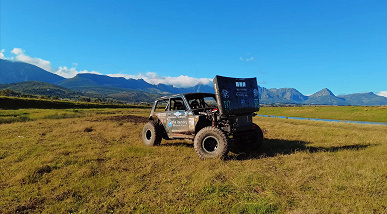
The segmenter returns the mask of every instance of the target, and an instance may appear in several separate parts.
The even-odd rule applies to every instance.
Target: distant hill
[[[14,88],[26,94],[52,95],[64,98],[75,96],[84,96],[103,99],[107,98],[130,102],[152,102],[158,97],[168,94],[172,94],[194,92],[203,92],[214,93],[213,86],[200,84],[193,87],[183,88],[178,88],[171,85],[161,84],[155,85],[148,83],[142,79],[127,79],[120,77],[111,77],[103,75],[91,74],[79,74],[72,78],[66,79],[57,75],[44,70],[36,66],[21,62],[14,62],[0,59],[0,84],[13,83],[17,83],[29,81],[37,81],[54,84],[59,86],[45,85],[43,83],[31,82],[20,84],[2,86],[10,89]],[[330,90],[326,88],[319,91],[310,96],[306,96],[293,88],[269,89],[263,87],[259,87],[260,103],[265,104],[283,104],[328,105],[387,105],[387,98],[371,93],[364,93],[335,96]]]
[[[267,89],[263,87],[259,87],[260,101],[262,103],[268,104],[275,103],[297,104],[302,104],[306,99],[307,101],[307,96],[305,96],[294,88],[290,88],[272,89]]]
[[[161,91],[165,91],[174,94],[185,93],[198,92],[215,93],[214,90],[213,86],[207,85],[199,84],[193,87],[182,88],[178,88],[171,85],[159,84],[155,86],[157,87],[157,89]]]
[[[75,76],[75,77],[63,80],[58,84],[60,85],[67,88],[96,87],[104,86],[111,87],[131,89],[145,89],[154,87],[155,86],[148,83],[141,79],[140,80],[130,79],[126,79],[122,77],[111,77],[103,75],[91,74],[79,74]]]
[[[74,98],[78,98],[84,95],[84,94],[76,91],[70,90],[66,88],[62,87],[52,84],[43,82],[33,81],[29,81],[27,82],[14,83],[6,84],[0,84],[0,90],[7,89],[26,95],[30,95],[51,96],[51,97],[56,96],[62,98],[67,98],[71,99]]]
[[[128,102],[153,102],[156,98],[167,94],[171,94],[193,92],[214,92],[213,87],[200,85],[188,88],[179,88],[169,85],[160,84],[156,85],[150,84],[141,79],[127,79],[120,77],[111,77],[103,75],[91,74],[77,74],[75,77],[63,80],[59,85],[73,90],[82,92],[93,97],[107,97]]]
[[[114,88],[119,89],[129,89],[159,94],[174,94],[179,93],[198,92],[207,92],[214,93],[213,87],[206,85],[198,85],[193,87],[185,88],[177,88],[171,85],[160,84],[156,85],[150,84],[146,82],[142,79],[126,79],[122,77],[111,77],[103,75],[91,74],[79,74],[72,78],[66,79],[59,83],[59,85],[68,88],[81,91],[88,90],[90,91],[94,88],[100,88],[97,90],[101,92],[101,87]]]
[[[329,89],[326,88],[319,91],[308,97],[308,99],[302,104],[321,105],[348,105],[348,104],[344,98],[340,98],[335,96]]]
[[[365,105],[369,106],[382,105],[387,105],[387,97],[379,96],[371,92],[369,93],[360,93],[345,95],[339,96],[337,97],[345,99],[348,105]]]
[[[156,93],[146,92],[142,91],[124,88],[113,87],[105,86],[96,86],[92,87],[73,87],[70,89],[81,92],[87,96],[89,97],[102,99],[105,98],[109,98],[123,101],[128,102],[153,102],[154,100],[163,95]]]
[[[19,82],[32,81],[39,81],[53,84],[57,84],[66,79],[60,76],[49,72],[34,65],[22,62],[15,62],[7,60],[0,59],[0,84],[15,83]]]

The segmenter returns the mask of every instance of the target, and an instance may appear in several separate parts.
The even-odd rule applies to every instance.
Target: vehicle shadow
[[[310,153],[325,152],[335,152],[349,150],[360,150],[365,149],[371,146],[377,146],[374,144],[358,144],[339,146],[324,147],[320,147],[308,146],[309,142],[301,141],[295,141],[276,139],[264,139],[262,146],[258,152],[231,154],[226,160],[240,160],[257,159],[269,157],[275,157],[281,155],[288,155],[293,154],[297,152],[306,152]]]
[[[228,157],[225,158],[225,161],[234,160],[241,160],[258,159],[270,157],[275,157],[281,155],[290,155],[299,152],[317,153],[320,152],[336,152],[348,150],[360,150],[365,149],[371,146],[376,146],[376,144],[358,144],[339,146],[324,147],[320,147],[308,146],[309,142],[301,141],[295,141],[276,139],[264,139],[262,146],[259,151],[255,152],[235,153],[229,153]],[[193,142],[189,141],[181,140],[177,140],[173,142],[162,142],[160,146],[171,147],[171,146],[178,147],[182,147],[193,148]]]

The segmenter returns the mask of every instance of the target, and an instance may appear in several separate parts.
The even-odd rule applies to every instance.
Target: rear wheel
[[[249,149],[255,151],[259,150],[263,142],[263,133],[261,129],[258,125],[254,124],[253,123],[254,129],[254,131],[251,137],[251,140],[249,144],[248,145]]]
[[[144,126],[142,133],[142,138],[145,145],[150,146],[155,146],[160,144],[162,139],[162,134],[160,128],[157,123],[153,122],[155,121],[151,121],[147,123]]]
[[[219,129],[215,127],[210,126],[202,129],[198,132],[194,140],[194,147],[196,152],[200,158],[204,160],[204,159],[223,158],[227,155],[228,151],[228,139],[224,133],[224,132]]]
[[[239,153],[248,153],[255,152],[259,150],[263,142],[263,133],[261,129],[258,125],[254,124],[253,125],[253,129],[246,140],[235,139],[235,143],[234,141],[232,145],[231,151],[238,154]]]

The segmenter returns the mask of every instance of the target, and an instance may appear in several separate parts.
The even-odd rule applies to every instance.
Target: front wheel
[[[155,146],[160,144],[162,138],[160,129],[158,125],[153,121],[147,122],[144,126],[142,133],[142,138],[145,145],[150,146]]]
[[[196,134],[196,136],[194,140],[194,147],[196,152],[200,158],[204,160],[204,159],[223,158],[227,155],[228,151],[228,139],[226,135],[225,135],[223,131],[215,127],[210,126],[202,129]]]

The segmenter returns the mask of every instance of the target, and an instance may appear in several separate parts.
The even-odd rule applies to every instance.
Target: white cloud
[[[140,73],[136,75],[120,74],[108,74],[108,76],[115,77],[123,77],[127,79],[131,78],[134,79],[142,79],[151,84],[163,84],[172,85],[176,87],[182,88],[187,87],[192,87],[198,84],[212,84],[212,79],[208,78],[196,78],[183,75],[181,75],[177,77],[166,77],[160,76],[153,72],[148,72],[144,74]]]
[[[381,92],[377,93],[377,95],[387,97],[387,91],[379,91]]]
[[[86,70],[82,70],[84,71],[80,71],[77,73],[86,73],[93,74],[102,75],[102,74],[96,71],[90,71],[90,72]]]
[[[143,78],[138,75],[123,74],[119,73],[120,74],[107,74],[107,76],[114,77],[122,77],[128,79],[132,78],[133,79],[141,79]]]
[[[54,73],[56,74],[63,77],[67,78],[71,78],[75,76],[80,73],[88,73],[101,75],[101,73],[94,71],[89,72],[89,71],[85,70],[81,71],[77,71],[76,68],[76,67],[69,68],[65,66],[61,67],[59,67],[59,69]]]
[[[15,57],[16,61],[18,61],[25,62],[30,64],[35,65],[45,70],[50,72],[54,72],[54,70],[51,65],[50,62],[39,58],[34,58],[27,55],[25,55],[25,51],[20,48],[15,48],[10,52],[16,55]]]
[[[131,78],[134,79],[142,79],[151,84],[161,84],[172,85],[176,87],[182,88],[187,87],[192,87],[198,84],[206,84],[204,85],[212,84],[212,79],[208,78],[198,78],[190,77],[185,75],[181,75],[177,77],[172,77],[168,76],[166,77],[160,76],[153,72],[148,72],[146,73],[140,73],[136,75],[124,74],[109,74],[106,76],[117,77],[123,77],[127,79]],[[96,71],[87,71],[89,70],[77,71],[78,63],[72,63],[72,66],[70,68],[66,66],[61,66],[57,69],[52,68],[51,63],[48,61],[38,58],[31,57],[25,54],[24,50],[20,48],[15,48],[10,52],[17,56],[9,58],[12,60],[19,61],[35,65],[45,70],[66,78],[71,78],[75,76],[80,73],[88,73],[102,75],[102,74]],[[4,49],[0,51],[0,58],[5,58],[3,52],[5,51]],[[255,59],[252,57],[250,58],[243,61],[250,61]]]
[[[242,61],[250,62],[251,61],[255,61],[254,57],[247,58],[245,59],[242,57],[238,58]]]
[[[10,52],[16,55],[23,54],[24,54],[24,50],[23,50],[20,48],[15,48]]]
[[[50,62],[39,58],[36,58],[26,55],[24,50],[20,48],[15,48],[10,52],[15,55],[17,55],[15,57],[11,57],[11,60],[19,61],[35,65],[45,70],[63,77],[67,78],[71,78],[75,76],[79,73],[88,73],[97,74],[101,75],[101,73],[94,71],[90,71],[90,72],[86,70],[81,71],[77,71],[76,67],[78,66],[78,63],[72,63],[73,67],[69,68],[66,66],[60,66],[57,70],[53,68],[52,67]],[[3,52],[6,50],[2,49],[0,53],[0,57],[1,59],[5,59]]]
[[[71,78],[77,75],[79,73],[77,72],[75,67],[71,68],[65,67],[67,66],[62,66],[64,67],[59,67],[59,69],[54,73],[56,74],[63,77],[67,78]]]
[[[3,53],[4,51],[5,53],[5,49],[2,49],[0,52],[0,59],[5,59],[5,57]]]

